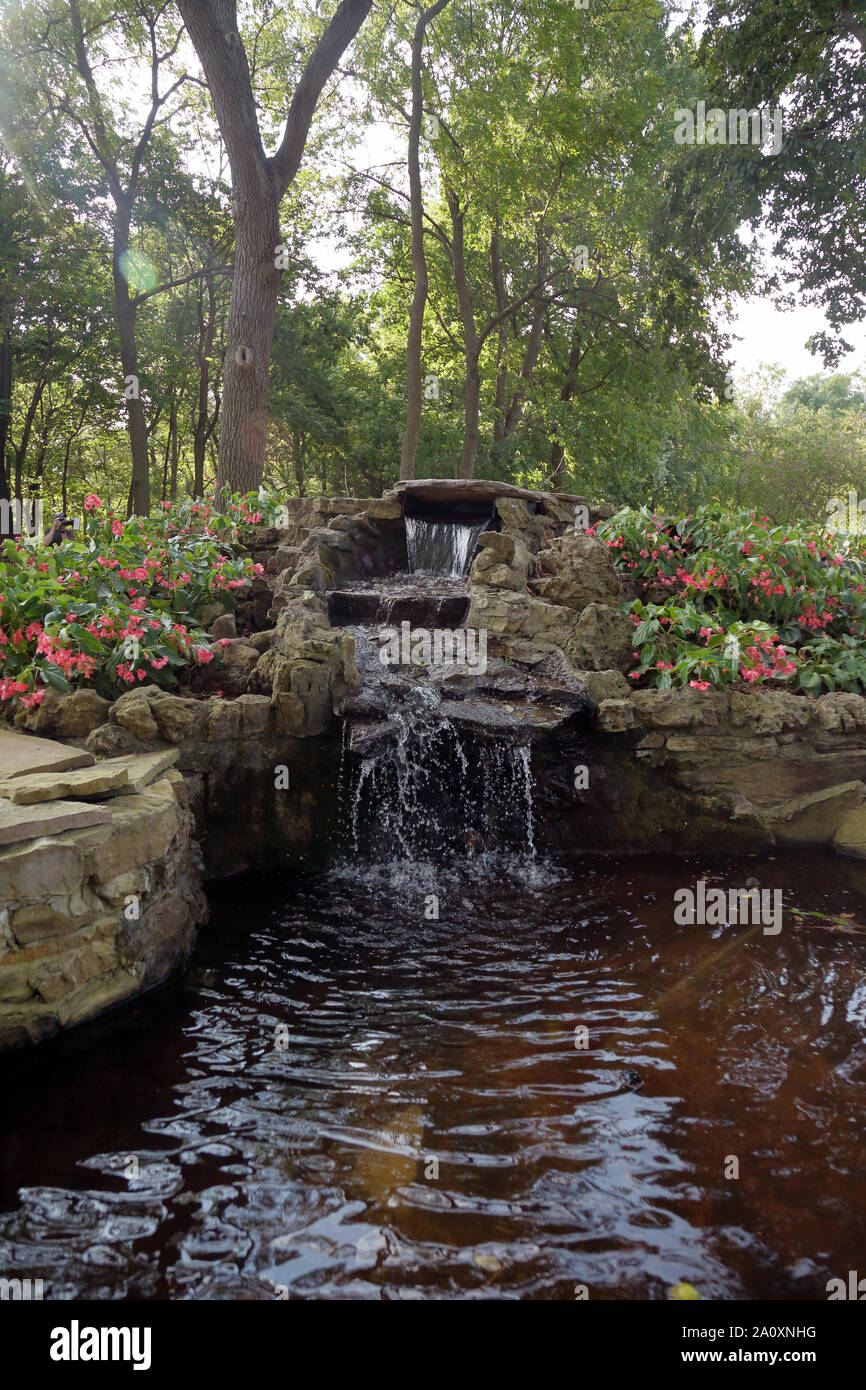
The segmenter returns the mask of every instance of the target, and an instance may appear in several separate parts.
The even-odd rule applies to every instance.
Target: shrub
[[[91,493],[86,499],[83,537],[50,549],[26,540],[5,540],[0,551],[0,706],[38,705],[48,688],[63,691],[87,686],[110,698],[144,680],[171,690],[185,671],[220,657],[220,643],[212,643],[199,622],[203,608],[217,598],[230,607],[235,593],[246,587],[262,567],[233,552],[242,528],[252,528],[274,515],[275,503],[256,494],[233,498],[224,514],[204,502],[166,503],[159,517],[122,520]]]
[[[636,667],[630,678],[662,689],[687,684],[703,689],[744,681],[750,684],[783,684],[814,695],[825,690],[866,690],[866,585],[864,581],[865,541],[859,537],[841,539],[802,524],[775,527],[747,512],[728,513],[711,506],[674,519],[656,516],[646,509],[624,509],[592,530],[610,549],[620,574],[635,584],[643,596],[626,606],[635,625]]]

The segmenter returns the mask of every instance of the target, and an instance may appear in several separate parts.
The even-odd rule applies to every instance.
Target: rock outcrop
[[[44,740],[5,734],[7,755],[10,739],[18,740],[17,771],[11,776],[12,757],[7,757],[0,794],[0,1051],[34,1042],[99,1014],[165,979],[192,947],[197,926],[206,920],[201,858],[194,838],[184,779],[172,766],[177,752],[96,763],[89,754],[54,744],[55,767],[48,767],[51,753]],[[69,770],[69,757],[85,757],[85,765]],[[52,777],[57,800],[48,797]]]

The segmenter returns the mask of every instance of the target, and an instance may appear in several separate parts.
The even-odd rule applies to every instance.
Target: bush
[[[814,695],[825,690],[863,691],[866,687],[866,586],[864,582],[865,541],[858,536],[843,539],[801,524],[773,527],[748,512],[727,513],[713,506],[679,518],[658,517],[646,509],[624,509],[592,530],[610,549],[621,575],[636,584],[643,596],[627,606],[635,627],[636,668],[630,678],[661,689],[688,684],[701,690],[735,683],[782,684]]]
[[[246,587],[262,567],[232,553],[242,528],[254,527],[272,516],[276,504],[254,494],[233,499],[224,515],[205,503],[166,504],[160,517],[121,520],[92,493],[85,500],[86,518],[83,537],[49,549],[30,541],[6,539],[0,550],[0,708],[38,705],[48,688],[63,691],[88,686],[110,699],[144,680],[171,690],[185,671],[220,657],[220,642],[212,643],[200,625],[201,610],[216,598],[230,606],[233,594]]]

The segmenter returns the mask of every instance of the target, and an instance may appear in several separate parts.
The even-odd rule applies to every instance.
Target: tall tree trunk
[[[292,434],[292,447],[293,469],[298,489],[298,496],[302,498],[306,495],[305,488],[305,466],[303,440],[303,433],[295,429]]]
[[[533,300],[529,331],[520,372],[504,424],[504,437],[508,438],[515,433],[522,415],[527,390],[537,364],[542,344],[546,304],[543,289],[547,275],[548,255],[542,227],[539,227],[537,249],[537,292]]]
[[[529,334],[519,377],[514,390],[504,425],[504,437],[508,438],[515,433],[521,418],[528,387],[533,375],[541,349],[544,314],[544,304],[537,301],[533,308]]]
[[[461,456],[460,477],[464,479],[471,479],[474,475],[475,464],[479,440],[480,390],[480,367],[478,354],[474,353],[467,358],[466,373],[466,383],[464,401],[464,436]]]
[[[503,318],[499,325],[497,333],[497,359],[494,408],[493,444],[497,445],[503,443],[505,432],[506,401],[507,387],[507,362],[506,358],[509,330],[509,321]],[[496,299],[497,313],[501,314],[506,310],[507,298],[502,268],[499,227],[497,222],[491,237],[490,252],[492,276]]]
[[[199,290],[197,310],[199,332],[197,350],[198,380],[197,404],[193,430],[194,482],[194,496],[201,498],[204,494],[204,470],[206,446],[216,418],[209,420],[208,399],[210,383],[210,370],[215,332],[216,298],[213,275],[209,266]],[[208,304],[206,315],[202,302],[202,294],[206,284]],[[176,494],[176,477],[173,483],[172,501]]]
[[[464,401],[464,431],[459,476],[466,479],[473,478],[479,437],[480,385],[480,347],[466,271],[464,243],[464,213],[455,194],[449,190],[447,194],[452,227],[451,259],[455,286],[463,329],[466,378]]]
[[[414,291],[410,309],[407,348],[407,417],[401,453],[400,480],[414,478],[417,449],[420,436],[422,408],[422,345],[424,316],[429,289],[429,280],[424,245],[423,216],[423,194],[420,169],[420,141],[423,113],[422,63],[425,33],[428,25],[447,5],[448,0],[439,0],[435,5],[421,13],[414,30],[411,53],[411,86],[412,98],[408,144],[408,168],[410,192],[411,254],[414,278]]]
[[[14,451],[14,497],[23,498],[23,470],[35,419],[45,388],[46,382],[44,377],[40,377],[35,386],[25,414],[20,440]]]
[[[67,441],[64,454],[61,483],[62,488],[61,501],[61,509],[65,517],[68,501],[68,475],[71,450],[73,441],[70,437]]]
[[[177,412],[175,407],[171,439],[172,444],[170,465],[169,496],[172,502],[176,501],[177,490],[179,458],[180,447],[177,416]]]
[[[7,305],[0,305],[0,500],[11,501],[11,493],[9,475],[7,470],[6,453],[12,405],[12,361],[11,338],[7,316]]]
[[[137,310],[129,291],[128,282],[122,266],[122,258],[129,248],[131,209],[123,200],[116,212],[113,229],[113,274],[115,309],[117,319],[132,465],[129,499],[132,515],[148,516],[150,512],[150,477],[148,451],[148,434],[143,405],[140,395],[140,377],[136,330]]]
[[[577,387],[579,369],[583,354],[583,337],[579,330],[575,327],[570,348],[568,364],[560,395],[560,401],[565,404],[571,400]],[[553,440],[551,447],[550,459],[551,471],[548,481],[555,481],[561,472],[564,456],[564,447],[559,440]]]
[[[236,0],[178,0],[180,12],[204,70],[231,168],[235,240],[235,268],[227,327],[226,359],[217,476],[217,492],[246,491],[261,485],[266,457],[268,370],[280,276],[275,264],[279,242],[279,205],[299,169],[312,119],[323,88],[369,12],[373,0],[342,0],[309,56],[292,97],[279,150],[270,158],[264,151],[248,59],[238,27]]]
[[[275,265],[279,235],[278,197],[272,182],[262,170],[262,187],[258,199],[235,199],[235,266],[227,329],[227,348],[217,478],[217,492],[248,492],[260,486],[264,472],[267,436],[267,401],[269,365],[281,273]]]
[[[163,459],[162,482],[162,500],[167,501],[169,496],[172,476],[176,481],[178,449],[178,412],[176,391],[172,387],[169,410],[168,429]]]

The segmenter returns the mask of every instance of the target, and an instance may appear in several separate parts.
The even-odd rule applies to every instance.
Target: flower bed
[[[609,547],[621,576],[635,584],[642,595],[627,608],[633,623],[636,667],[630,678],[664,690],[685,684],[701,690],[735,683],[782,684],[809,694],[840,690],[861,693],[866,687],[866,538],[833,536],[805,525],[770,526],[767,518],[708,507],[678,518],[659,517],[646,510],[624,509],[592,530]]]
[[[269,520],[277,508],[270,499],[256,494],[233,498],[224,514],[204,502],[165,504],[159,517],[123,520],[91,493],[85,500],[85,523],[82,537],[52,548],[27,540],[6,539],[0,550],[0,709],[39,704],[49,687],[62,692],[88,686],[109,699],[143,681],[171,690],[194,666],[220,659],[221,642],[211,642],[200,621],[203,609],[217,599],[230,608],[235,592],[246,588],[263,567],[234,552],[241,532]]]

